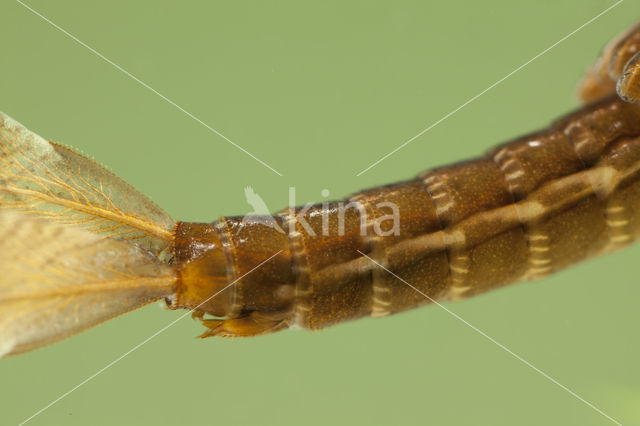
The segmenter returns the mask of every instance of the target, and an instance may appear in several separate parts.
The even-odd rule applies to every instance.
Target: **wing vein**
[[[172,241],[173,236],[171,231],[149,222],[144,221],[135,217],[123,214],[119,214],[96,206],[82,204],[75,201],[65,199],[51,196],[38,191],[22,188],[13,188],[6,186],[0,186],[0,191],[36,198],[50,203],[84,212],[91,215],[97,216],[117,222],[123,223],[129,226],[146,232],[167,241]]]

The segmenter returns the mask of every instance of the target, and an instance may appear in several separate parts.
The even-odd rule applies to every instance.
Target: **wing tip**
[[[32,135],[36,138],[42,139],[41,137],[27,129],[24,125],[10,116],[0,110],[0,130],[5,129],[12,133],[20,135]]]
[[[11,126],[12,127],[19,123],[4,112],[0,111],[0,127],[7,127]]]
[[[4,338],[0,339],[0,358],[2,358],[6,357],[11,354],[14,349],[16,345],[16,342],[14,338]]]

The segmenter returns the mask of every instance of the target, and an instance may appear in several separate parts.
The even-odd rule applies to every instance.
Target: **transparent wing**
[[[59,340],[151,302],[173,294],[175,282],[173,269],[139,246],[34,217],[10,212],[1,212],[0,220],[0,356],[24,352]]]
[[[0,209],[7,209],[35,215],[113,238],[131,241],[158,255],[170,246],[174,223],[171,218],[146,197],[104,168],[91,160],[64,147],[47,141],[0,112]]]

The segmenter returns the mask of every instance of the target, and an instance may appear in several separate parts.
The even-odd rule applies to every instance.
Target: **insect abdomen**
[[[640,156],[640,143],[632,138],[640,134],[640,108],[613,97],[567,116],[546,130],[532,134],[493,149],[484,157],[425,172],[414,180],[361,192],[348,200],[359,204],[366,213],[369,228],[361,240],[366,247],[365,254],[416,288],[410,287],[382,268],[366,259],[366,264],[352,246],[352,264],[342,262],[342,268],[354,273],[360,267],[359,278],[371,276],[371,293],[362,290],[363,297],[370,297],[368,315],[381,316],[427,303],[428,299],[461,298],[525,279],[538,278],[593,255],[616,248],[635,239],[639,228],[633,224],[634,207],[640,200],[635,187],[636,156]],[[376,208],[382,202],[390,202],[398,207],[400,235],[378,235],[372,228],[377,218],[389,213],[388,207]],[[336,315],[318,315],[316,311],[326,312],[332,308],[313,303],[304,323],[313,328],[337,322],[337,318],[347,317],[350,306],[333,305]],[[312,279],[314,291],[332,292],[326,288],[343,285]],[[350,312],[354,316],[363,315],[362,303],[357,303],[358,309]],[[325,259],[326,267],[331,268],[331,260]]]
[[[640,108],[613,97],[569,115],[547,129],[499,146],[480,158],[425,172],[414,180],[367,190],[342,201],[302,208],[291,208],[276,216],[247,222],[241,217],[220,219],[215,226],[222,242],[229,282],[249,273],[234,285],[226,316],[237,319],[232,326],[221,321],[212,328],[212,334],[234,334],[233,326],[259,334],[295,325],[313,329],[364,316],[382,316],[428,303],[430,299],[459,299],[524,279],[540,277],[590,256],[610,250],[633,241],[640,230],[640,214],[634,206],[640,205],[640,184],[636,183],[640,156],[640,121]],[[279,255],[256,270],[251,269],[280,250]],[[403,283],[385,268],[410,284]],[[249,326],[241,321],[250,317]]]

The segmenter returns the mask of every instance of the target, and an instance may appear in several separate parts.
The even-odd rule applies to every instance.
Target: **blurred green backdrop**
[[[637,20],[640,4],[627,0],[362,176],[355,174],[613,4],[611,0],[517,1],[328,1],[102,2],[30,0],[30,6],[282,173],[281,178],[14,1],[0,3],[0,34],[3,39],[0,72],[0,109],[45,137],[66,143],[92,156],[153,199],[176,219],[207,222],[222,214],[244,214],[252,209],[244,201],[243,188],[251,184],[273,211],[287,205],[287,187],[296,186],[298,204],[321,199],[322,188],[337,198],[366,187],[408,178],[425,169],[481,153],[494,144],[548,124],[556,116],[577,106],[574,89],[579,77],[608,40]],[[31,421],[32,425],[136,425],[205,424],[246,425],[409,424],[452,425],[604,425],[613,423],[436,306],[383,319],[358,321],[319,332],[285,332],[251,340],[195,339],[203,328],[187,317]],[[625,425],[640,424],[639,246],[623,252],[591,261],[539,282],[517,285],[447,307]],[[182,314],[153,305],[58,344],[23,356],[0,361],[0,424],[17,424]]]

